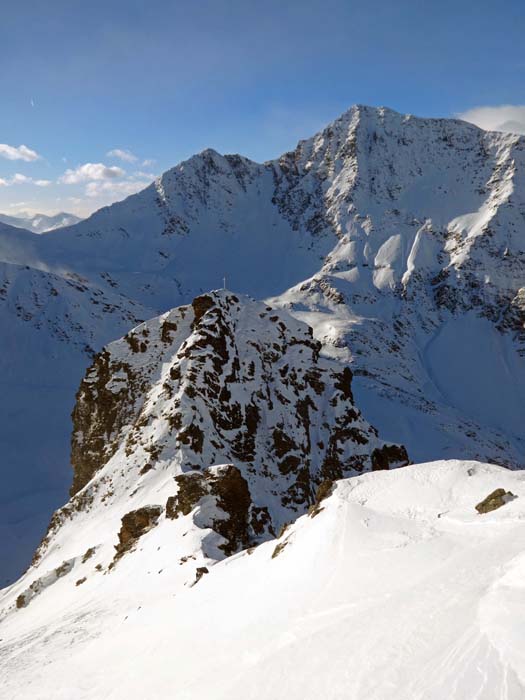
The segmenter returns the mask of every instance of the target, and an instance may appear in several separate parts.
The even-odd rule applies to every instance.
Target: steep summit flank
[[[311,325],[326,351],[349,362],[357,379],[355,389],[363,412],[387,436],[403,440],[416,460],[440,456],[480,458],[512,467],[523,467],[524,438],[520,407],[525,400],[525,228],[525,140],[517,135],[486,132],[458,120],[421,119],[384,109],[355,107],[280,161],[289,171],[287,195],[279,201],[291,217],[294,211],[300,226],[300,191],[308,182],[321,231],[333,230],[339,239],[316,274],[272,300]]]

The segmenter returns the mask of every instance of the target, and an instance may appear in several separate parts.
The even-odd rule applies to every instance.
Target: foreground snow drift
[[[33,599],[26,609],[9,609],[2,624],[0,689],[4,698],[127,700],[150,698],[205,699],[284,699],[351,698],[355,700],[469,700],[473,698],[521,700],[525,695],[525,474],[478,462],[449,461],[421,464],[389,472],[374,472],[339,482],[316,515],[302,517],[279,538],[211,566],[196,585],[183,584],[182,565],[175,564],[178,534],[159,526],[143,537],[139,548],[127,556],[108,574],[89,572],[86,582],[78,586],[65,575]],[[498,487],[512,492],[516,497],[497,510],[480,516],[474,506]],[[7,604],[14,592],[7,589],[4,599]]]

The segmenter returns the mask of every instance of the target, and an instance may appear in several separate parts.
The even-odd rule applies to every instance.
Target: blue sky
[[[84,215],[143,186],[152,177],[207,146],[222,152],[239,152],[257,160],[267,160],[294,146],[299,138],[309,136],[354,103],[381,105],[423,116],[451,116],[482,107],[499,107],[494,113],[483,109],[467,113],[467,117],[491,129],[509,121],[525,130],[525,3],[521,0],[391,1],[293,0],[137,1],[30,0],[22,3],[11,0],[2,4],[0,28],[0,212],[71,210]]]

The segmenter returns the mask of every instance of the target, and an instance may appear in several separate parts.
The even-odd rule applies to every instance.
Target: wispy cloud
[[[108,157],[117,158],[124,162],[133,163],[139,159],[133,153],[128,150],[115,148],[111,150],[106,154]]]
[[[154,180],[157,176],[153,173],[145,171],[135,171],[133,175],[135,176],[133,177],[139,178],[146,179],[150,181]]]
[[[9,178],[0,178],[0,186],[22,185],[31,184],[35,185],[39,187],[47,187],[51,185],[52,181],[44,179],[34,179],[30,177],[20,173],[16,173]]]
[[[31,182],[31,178],[22,174],[18,173],[14,174],[11,179],[11,184],[27,184]]]
[[[130,179],[125,181],[117,182],[106,181],[100,182],[91,182],[86,185],[86,196],[93,198],[117,198],[126,197],[143,189],[149,185],[150,181],[143,181]]]
[[[76,184],[84,182],[111,180],[125,176],[125,171],[121,168],[117,166],[107,166],[102,163],[86,163],[79,166],[75,169],[69,169],[59,178],[59,182],[65,184]]]
[[[35,151],[24,145],[21,145],[17,147],[11,146],[7,144],[0,144],[0,157],[10,160],[22,160],[28,162],[34,161],[40,159],[41,156]]]
[[[525,105],[502,105],[498,106],[483,106],[474,108],[458,114],[456,116],[464,120],[472,123],[486,130],[512,132],[512,133],[525,134]]]
[[[155,165],[156,161],[155,159],[144,159],[142,162],[142,166],[145,167],[151,167]]]

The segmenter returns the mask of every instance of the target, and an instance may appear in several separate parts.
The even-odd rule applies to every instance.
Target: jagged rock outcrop
[[[203,553],[217,559],[275,535],[283,525],[309,509],[321,483],[370,470],[401,466],[409,462],[403,446],[386,444],[360,414],[353,400],[350,368],[320,356],[321,347],[308,326],[264,304],[221,289],[198,297],[190,304],[139,325],[120,340],[108,345],[95,359],[79,389],[73,416],[72,460],[74,475],[71,501],[55,515],[34,562],[38,562],[64,529],[74,527],[74,521],[110,516],[119,529],[107,531],[119,558],[132,548],[137,539],[161,522],[188,520],[188,527],[202,529]],[[161,508],[150,503],[167,503],[164,517]]]
[[[499,508],[511,501],[516,497],[513,493],[502,488],[498,488],[492,492],[478,504],[475,507],[479,514],[484,514],[490,512]]]
[[[163,511],[162,506],[153,506],[149,505],[138,509],[125,514],[122,519],[121,528],[118,535],[119,541],[115,547],[116,551],[116,559],[121,557],[132,548],[141,537],[157,524],[159,518]]]
[[[338,478],[353,472],[405,463],[408,457],[401,447],[386,447],[378,441],[376,432],[363,421],[353,403],[350,370],[319,358],[320,344],[313,339],[309,328],[265,306],[227,292],[215,292],[195,298],[192,304],[137,327],[122,340],[110,345],[97,357],[81,385],[73,415],[74,427],[72,458],[75,473],[73,493],[77,492],[115,455],[125,458],[128,470],[138,475],[148,464],[159,470],[175,462],[181,472],[223,463],[239,465],[249,482],[268,481],[268,490],[283,507],[298,510],[311,503],[316,485],[323,477]]]
[[[201,504],[203,499],[211,496],[215,507],[220,511],[212,515],[206,524],[200,516],[199,527],[208,525],[226,541],[220,548],[226,555],[247,547],[263,533],[269,519],[267,508],[254,507],[247,481],[243,477],[239,469],[232,465],[214,466],[204,472],[187,472],[174,477],[178,487],[177,494],[168,498],[166,505],[166,516],[173,519],[188,514]]]

